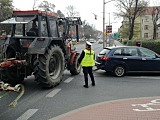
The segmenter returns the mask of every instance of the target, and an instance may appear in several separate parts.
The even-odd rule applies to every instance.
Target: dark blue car
[[[107,47],[102,50],[96,57],[96,63],[97,69],[105,70],[107,72],[111,72],[116,76],[120,77],[125,75],[126,73],[131,72],[160,72],[160,55],[151,50],[148,49],[143,47],[131,46],[120,46],[114,47]]]

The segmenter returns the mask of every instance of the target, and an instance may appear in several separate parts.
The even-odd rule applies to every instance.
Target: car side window
[[[126,56],[131,56],[131,54],[129,53],[131,53],[129,48],[124,48],[124,50],[123,55]]]
[[[152,58],[156,58],[156,54],[153,52],[147,49],[143,48],[141,48],[140,51],[141,56],[143,57]]]
[[[113,55],[116,56],[121,56],[122,54],[121,53],[121,49],[117,49],[117,51],[116,49]]]
[[[130,51],[130,55],[133,56],[138,56],[138,53],[136,48],[131,48]]]
[[[124,48],[124,52],[123,50],[124,56],[138,56],[138,53],[136,48]]]
[[[122,49],[118,49],[114,52],[114,56],[138,56],[138,53],[136,48],[120,48]]]

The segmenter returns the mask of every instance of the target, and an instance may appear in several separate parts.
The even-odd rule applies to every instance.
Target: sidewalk
[[[108,101],[91,105],[81,108],[80,108],[64,114],[51,119],[49,120],[160,120],[160,97],[155,97],[153,98],[140,98],[126,99],[120,100]]]

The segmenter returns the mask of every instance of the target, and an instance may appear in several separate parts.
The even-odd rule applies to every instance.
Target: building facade
[[[135,19],[134,28],[134,35],[133,39],[145,39],[143,40],[147,39],[148,40],[153,39],[154,26],[153,23],[152,17],[153,9],[156,7],[148,7],[144,13],[143,15],[139,16]],[[127,23],[128,25],[128,20],[125,18],[124,17],[121,28],[120,27],[120,31],[128,26]],[[156,38],[160,38],[160,24],[158,27],[157,25],[156,34]],[[159,11],[158,15],[160,18],[160,6],[155,6],[157,7]]]

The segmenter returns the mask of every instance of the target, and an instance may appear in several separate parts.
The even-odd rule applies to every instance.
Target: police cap
[[[89,42],[87,41],[86,41],[86,45],[91,46],[93,45]]]

